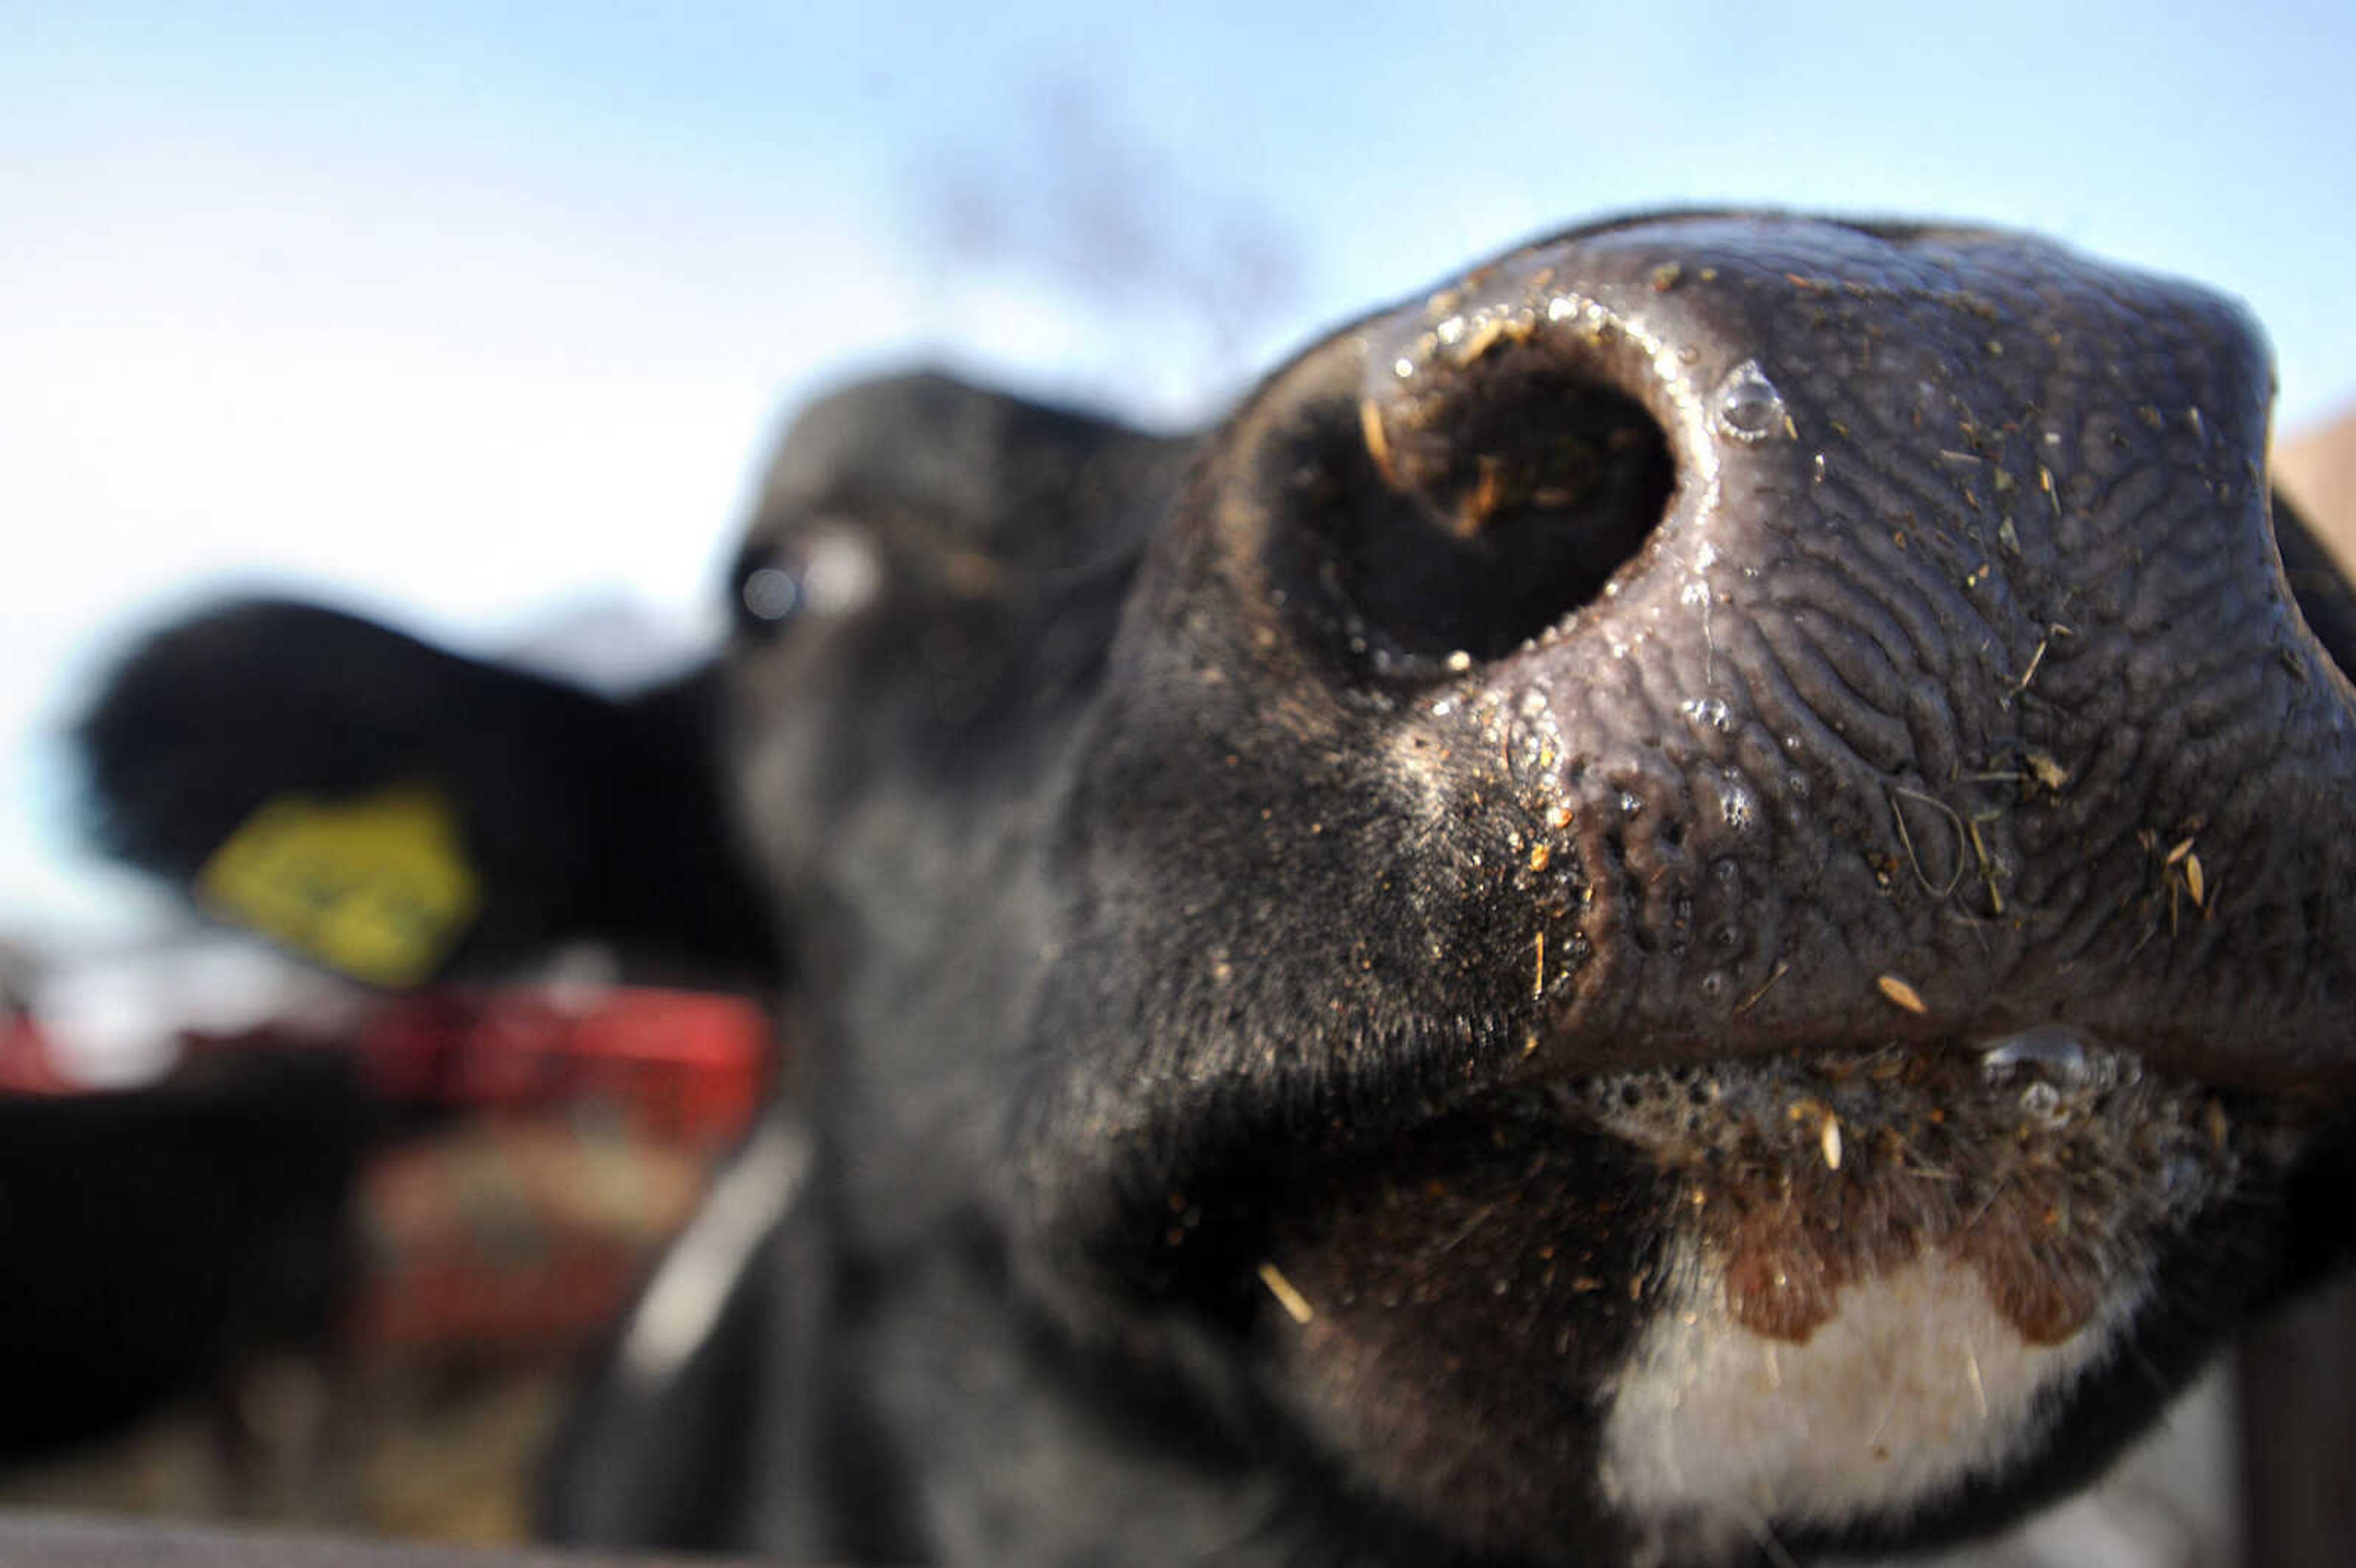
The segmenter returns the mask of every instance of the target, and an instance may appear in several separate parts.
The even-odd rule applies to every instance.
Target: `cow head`
[[[1763,1540],[1916,1540],[1997,1520],[2094,1469],[2255,1306],[2329,1258],[2351,1035],[2356,722],[2348,597],[2300,532],[2269,532],[2266,359],[2250,324],[2218,298],[2008,234],[1698,215],[1604,225],[1534,244],[1311,347],[1200,439],[1159,439],[927,377],[853,387],[804,415],[771,470],[730,588],[738,614],[701,743],[631,704],[500,726],[501,764],[477,769],[467,700],[337,748],[338,777],[423,777],[489,856],[477,795],[532,801],[515,831],[572,847],[549,885],[658,888],[716,933],[766,907],[817,1031],[810,1088],[830,1244],[882,1298],[934,1289],[947,1256],[1026,1335],[1080,1349],[1098,1403],[1137,1393],[1336,1539],[1504,1562],[1728,1562]],[[188,660],[245,635],[237,703],[254,712],[285,679],[250,606],[138,655],[87,730],[118,841],[152,863],[193,865],[226,827],[187,828],[172,802],[329,787],[315,736],[257,786],[252,751],[188,767]],[[944,1467],[995,1508],[1078,1509],[937,1433],[888,1394],[869,1411],[916,1499]],[[576,898],[518,928],[599,924]],[[944,1308],[933,1335],[1000,1333]]]

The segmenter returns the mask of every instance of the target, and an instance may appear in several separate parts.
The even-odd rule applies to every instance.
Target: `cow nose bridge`
[[[2272,380],[2263,341],[2230,301],[2008,234],[1708,217],[1637,224],[1531,248],[1365,330],[1359,424],[1370,464],[1433,543],[1360,563],[1354,592],[1375,618],[1452,645],[1505,733],[1495,747],[1563,844],[1540,860],[1575,881],[1547,1008],[1558,1040],[1787,1041],[1879,1007],[1877,1024],[1969,1037],[2066,1022],[2222,1073],[2349,1056],[2356,756],[2347,688],[2291,604],[2268,528],[2263,464]],[[1431,592],[1430,559],[1451,552],[1487,564]]]

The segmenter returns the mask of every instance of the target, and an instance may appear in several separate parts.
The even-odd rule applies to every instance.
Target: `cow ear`
[[[207,912],[372,984],[398,987],[516,970],[569,941],[609,942],[631,971],[653,978],[732,986],[774,980],[779,947],[730,827],[718,775],[716,672],[710,667],[627,699],[610,699],[518,669],[460,656],[369,620],[307,603],[249,599],[215,607],[150,635],[122,660],[78,729],[93,832],[105,850],[172,881]]]

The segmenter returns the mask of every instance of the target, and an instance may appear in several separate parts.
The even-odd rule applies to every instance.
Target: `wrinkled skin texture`
[[[615,1376],[567,1441],[552,1518],[565,1532],[830,1557],[984,1562],[1723,1563],[1837,1542],[1906,1544],[1995,1526],[2093,1474],[2251,1310],[2337,1259],[2349,1058],[2355,737],[2347,591],[2286,514],[2267,526],[2267,364],[2251,325],[2217,298],[2008,235],[1708,216],[1612,224],[1539,243],[1311,347],[1199,440],[1156,439],[924,377],[851,389],[804,416],[771,471],[733,587],[748,609],[722,664],[719,733],[675,794],[717,769],[743,838],[699,908],[767,896],[813,1041],[801,1100],[813,1173],[701,1345],[661,1378]],[[102,796],[156,758],[96,745]],[[606,803],[619,821],[680,810],[658,789]]]

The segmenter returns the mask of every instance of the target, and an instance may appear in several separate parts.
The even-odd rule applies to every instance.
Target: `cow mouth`
[[[1802,1369],[1763,1405],[1811,1445],[1760,1459],[1748,1491],[1797,1500],[1780,1528],[1804,1531],[1900,1516],[1976,1484],[1994,1443],[2047,1439],[2068,1389],[2112,1362],[2130,1323],[2160,1295],[2204,1332],[2265,1287],[2273,1261],[2273,1194],[2326,1112],[2292,1095],[2215,1086],[2153,1067],[2136,1051],[2041,1028],[1959,1050],[1884,1043],[1644,1067],[1486,1091],[1421,1123],[1328,1147],[1238,1184],[1232,1200],[1174,1203],[1166,1242],[1215,1242],[1273,1398],[1363,1491],[1389,1496],[1471,1544],[1525,1551],[1613,1509],[1613,1456],[1633,1444],[1685,1442],[1674,1413],[1686,1393],[1632,1392],[1665,1360],[1698,1378],[1692,1358],[1730,1341],[1757,1367]],[[1807,1408],[1802,1387],[1905,1384],[1932,1362],[1958,1369],[1942,1432],[1877,1436],[1870,1421]],[[1922,1493],[1892,1501],[1853,1479],[1887,1461],[1896,1442]],[[1863,1458],[1828,1481],[1813,1470],[1828,1424],[1856,1441]],[[1708,1500],[1629,1483],[1669,1513],[1708,1515]]]
[[[2059,1343],[2099,1313],[2133,1237],[2183,1227],[2206,1205],[2290,1164],[2315,1114],[2292,1098],[2218,1087],[2149,1068],[2137,1053],[2047,1027],[2014,1033],[1969,1051],[1890,1044],[1632,1069],[1492,1092],[1440,1117],[1314,1164],[1283,1210],[1299,1211],[1271,1249],[1315,1251],[1330,1228],[1365,1226],[1395,1235],[1356,1254],[1430,1275],[1485,1230],[1511,1235],[1580,1293],[1609,1292],[1642,1300],[1661,1259],[1640,1248],[1613,1277],[1585,1234],[1651,1217],[1719,1260],[1730,1317],[1760,1336],[1803,1343],[1837,1313],[1843,1289],[1933,1253],[1965,1265],[2028,1343]],[[1277,1305],[1316,1312],[1316,1285],[1346,1307],[1365,1289],[1347,1266],[1297,1280],[1278,1267],[1300,1296]],[[1561,1177],[1606,1188],[1576,1213],[1558,1217],[1541,1194]],[[1558,1219],[1574,1220],[1573,1236],[1547,1237]]]

